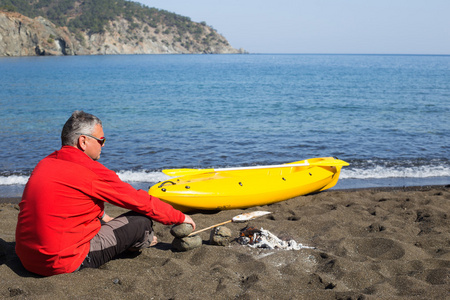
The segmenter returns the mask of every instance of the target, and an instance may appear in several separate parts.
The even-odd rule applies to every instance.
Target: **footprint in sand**
[[[399,259],[405,255],[405,250],[401,245],[394,241],[389,239],[381,238],[366,238],[354,240],[354,250],[357,254],[383,260],[392,260]]]

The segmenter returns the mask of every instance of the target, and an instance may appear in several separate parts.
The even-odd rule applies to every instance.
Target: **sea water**
[[[151,185],[168,177],[160,171],[166,168],[189,168],[232,167],[286,163],[313,157],[335,156],[352,164],[343,168],[337,188],[450,184],[450,56],[362,55],[133,55],[0,58],[0,196],[20,196],[33,167],[44,157],[60,147],[60,133],[63,125],[74,110],[84,110],[102,119],[107,141],[99,161],[117,172],[122,179],[139,188],[147,189]]]

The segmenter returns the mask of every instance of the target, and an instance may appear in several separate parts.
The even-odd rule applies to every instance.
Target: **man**
[[[105,139],[101,121],[96,117],[82,111],[75,111],[65,124],[61,133],[62,148],[40,161],[33,171],[23,193],[16,231],[16,252],[26,269],[35,273],[46,276],[73,272],[86,267],[98,267],[127,250],[137,250],[154,245],[157,241],[152,229],[152,220],[165,224],[174,224],[189,223],[195,228],[195,222],[188,216],[142,190],[137,190],[120,180],[116,174],[98,162]],[[132,210],[114,219],[110,218],[104,211],[104,202]]]

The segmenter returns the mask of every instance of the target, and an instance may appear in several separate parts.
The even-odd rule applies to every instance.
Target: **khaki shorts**
[[[153,224],[151,219],[138,213],[130,211],[115,218],[107,223],[103,222],[100,230],[97,234],[90,242],[90,251],[83,262],[77,270],[85,268],[97,268],[102,265],[128,250],[137,250],[150,247],[154,235],[152,226]]]

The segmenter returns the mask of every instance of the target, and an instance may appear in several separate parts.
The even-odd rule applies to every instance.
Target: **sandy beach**
[[[227,246],[214,246],[209,244],[209,231],[200,234],[203,240],[201,247],[185,252],[176,252],[171,248],[172,237],[169,226],[155,224],[159,244],[133,256],[124,256],[108,263],[99,269],[85,269],[80,272],[49,277],[41,277],[28,272],[23,268],[14,251],[14,238],[19,199],[12,198],[0,200],[0,298],[27,299],[272,299],[445,299],[450,293],[450,186],[341,190],[328,191],[317,194],[299,197],[271,205],[246,209],[205,213],[197,212],[191,214],[199,229],[228,220],[241,213],[267,209],[272,214],[244,223],[231,223],[226,225],[231,231],[234,238],[238,238],[240,230],[248,225],[267,230],[285,240],[293,240],[311,248],[296,250],[280,250],[256,249],[234,242]],[[107,210],[112,217],[121,214],[124,210],[108,205]]]

